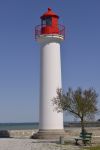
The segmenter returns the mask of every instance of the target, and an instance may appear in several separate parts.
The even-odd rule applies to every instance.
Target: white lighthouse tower
[[[64,134],[63,121],[63,113],[58,113],[54,110],[55,106],[53,105],[52,100],[55,96],[56,98],[56,92],[57,88],[61,88],[62,87],[61,76],[61,68],[60,49],[60,44],[64,39],[64,34],[65,30],[64,26],[58,24],[58,22],[59,16],[54,13],[49,7],[48,10],[48,11],[41,16],[41,25],[36,26],[35,29],[35,37],[38,42],[39,42],[41,49],[41,54],[40,69],[41,67],[40,76],[40,111],[39,130],[38,135],[37,133],[38,138],[54,138],[59,136],[60,135]]]

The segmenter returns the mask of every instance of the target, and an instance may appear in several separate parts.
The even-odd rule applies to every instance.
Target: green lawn
[[[100,150],[100,146],[95,146],[97,147],[93,147],[86,149],[89,150]]]

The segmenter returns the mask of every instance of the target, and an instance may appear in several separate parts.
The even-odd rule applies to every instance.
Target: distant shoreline
[[[33,123],[0,123],[0,130],[27,130],[30,129],[28,130],[37,129],[39,128],[39,123],[37,122]],[[64,122],[64,127],[80,127],[80,123],[78,122]],[[89,122],[85,123],[85,126],[88,127],[100,127],[100,121],[96,122],[98,121],[94,122]]]

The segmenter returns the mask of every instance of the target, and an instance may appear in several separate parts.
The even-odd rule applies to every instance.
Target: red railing
[[[50,34],[54,35],[52,34],[57,34],[63,36],[64,39],[65,37],[65,27],[64,26],[59,24],[58,27],[52,26],[54,27],[50,26],[42,25],[37,25],[35,28],[35,39],[36,39],[41,35]]]

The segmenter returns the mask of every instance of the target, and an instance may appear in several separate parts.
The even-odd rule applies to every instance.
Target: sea
[[[38,129],[39,125],[40,124],[36,122],[34,123],[0,123],[0,130],[28,130],[31,129],[29,130],[34,129]]]
[[[33,123],[0,123],[0,130],[25,130],[38,129],[39,127],[39,123],[37,122]],[[64,123],[64,126],[68,124]]]
[[[39,127],[39,123],[37,122],[33,123],[0,123],[0,130],[32,130],[30,129],[34,130],[32,129],[38,129]],[[64,122],[64,126],[65,128],[68,127],[80,127],[80,123],[78,122]],[[100,127],[100,121],[95,121],[97,122],[92,122],[88,123],[90,122],[86,123],[87,128],[88,127]]]

